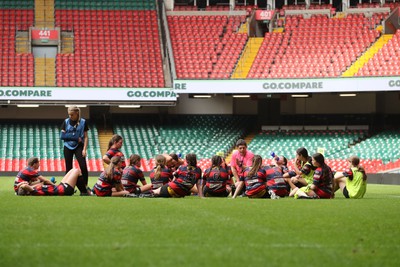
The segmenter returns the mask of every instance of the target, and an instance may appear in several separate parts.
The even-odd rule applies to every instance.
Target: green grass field
[[[234,199],[200,199],[194,196],[181,199],[148,199],[80,197],[16,197],[12,191],[13,177],[1,177],[0,182],[0,266],[7,266],[398,266],[400,261],[400,186],[369,185],[365,198],[361,200],[346,200],[339,194],[334,200],[306,200],[284,199],[275,200],[238,198]],[[90,184],[95,183],[93,177]]]

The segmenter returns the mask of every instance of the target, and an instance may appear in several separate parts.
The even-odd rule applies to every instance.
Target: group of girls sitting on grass
[[[232,197],[245,196],[251,198],[269,198],[292,197],[300,199],[326,199],[333,198],[336,190],[340,189],[346,198],[362,198],[366,191],[366,183],[367,177],[358,157],[353,156],[348,159],[349,167],[342,172],[334,173],[325,162],[324,156],[320,153],[315,153],[311,158],[305,148],[299,148],[296,152],[296,163],[293,170],[288,170],[286,157],[274,155],[271,165],[263,166],[262,156],[254,155],[251,162],[251,166],[244,166],[237,182],[233,180],[232,170],[221,155],[214,155],[211,160],[211,166],[203,172],[197,165],[197,156],[192,153],[187,154],[184,161],[175,155],[162,154],[155,157],[156,165],[149,175],[151,183],[147,183],[141,170],[141,156],[134,154],[130,156],[128,167],[123,167],[124,155],[114,155],[106,162],[110,163],[101,174],[93,188],[93,195],[101,197],[107,196],[124,197],[157,197],[174,198],[195,195],[202,197]],[[43,177],[38,173],[39,161],[28,161],[28,166],[18,174],[14,184],[16,195],[71,195],[80,174],[78,170],[74,170],[67,174],[58,186]]]

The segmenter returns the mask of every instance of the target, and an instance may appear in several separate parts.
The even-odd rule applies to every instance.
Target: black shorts
[[[350,198],[349,195],[349,193],[346,187],[344,187],[343,190],[343,194],[345,197],[346,198]]]
[[[66,183],[60,183],[60,186],[61,184],[64,188],[64,195],[69,196],[73,195],[74,193],[74,188],[68,184]]]
[[[268,193],[267,189],[263,189],[263,190],[254,195],[248,196],[247,194],[248,198],[270,198],[270,194]]]
[[[226,190],[221,192],[215,192],[211,190],[210,189],[210,188],[205,186],[203,191],[203,195],[206,197],[226,197],[230,194]]]
[[[161,187],[159,197],[169,198],[172,196],[169,194],[168,187],[169,187],[168,184],[166,184]]]

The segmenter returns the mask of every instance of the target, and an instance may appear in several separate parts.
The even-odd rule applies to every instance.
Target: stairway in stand
[[[54,26],[54,0],[35,0],[35,27],[40,28],[53,28]]]
[[[109,141],[112,138],[113,134],[114,134],[112,129],[106,129],[104,130],[99,130],[98,133],[99,142],[101,151],[101,155],[103,155],[107,152]],[[105,168],[105,165],[104,166]]]
[[[42,86],[55,86],[55,59],[53,58],[35,58],[35,86],[41,87]]]

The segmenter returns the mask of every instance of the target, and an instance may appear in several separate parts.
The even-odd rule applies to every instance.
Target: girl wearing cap
[[[367,176],[365,170],[360,164],[360,159],[356,156],[351,156],[348,160],[349,164],[349,168],[345,170],[345,171],[341,173],[337,172],[334,179],[335,191],[340,188],[343,194],[347,198],[361,198],[365,195],[367,184]]]
[[[63,122],[61,126],[60,139],[64,141],[63,151],[65,160],[66,174],[73,168],[73,159],[74,155],[79,164],[80,169],[82,173],[77,182],[77,186],[81,193],[81,195],[90,195],[91,193],[90,189],[87,188],[88,180],[88,171],[86,161],[88,142],[88,130],[89,130],[87,121],[81,117],[81,111],[79,107],[75,105],[68,107],[68,117]]]

